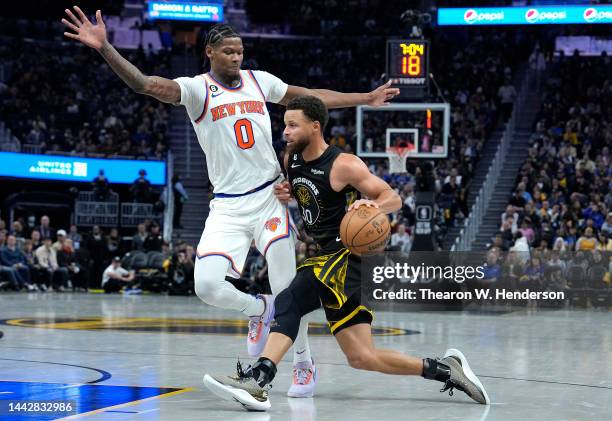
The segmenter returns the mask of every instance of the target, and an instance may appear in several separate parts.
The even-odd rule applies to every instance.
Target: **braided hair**
[[[235,38],[233,37],[241,38],[240,34],[231,26],[226,24],[217,24],[212,27],[209,31],[205,39],[204,47],[210,46],[215,47],[226,38]]]

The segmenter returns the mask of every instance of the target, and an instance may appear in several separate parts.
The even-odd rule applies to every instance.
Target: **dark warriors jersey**
[[[320,249],[332,251],[343,246],[339,239],[339,227],[349,205],[359,198],[359,192],[353,187],[349,185],[339,192],[334,191],[330,182],[330,174],[333,163],[342,151],[338,148],[330,145],[321,156],[314,160],[306,162],[300,153],[294,153],[289,156],[287,169],[293,195],[296,198],[303,221],[306,233],[314,239]]]

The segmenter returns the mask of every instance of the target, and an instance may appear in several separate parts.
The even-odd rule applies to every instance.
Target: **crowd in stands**
[[[0,218],[0,290],[20,290],[48,292],[83,291],[102,288],[105,292],[115,292],[121,290],[117,286],[129,286],[130,292],[139,292],[138,286],[157,291],[162,290],[186,293],[193,290],[193,263],[195,259],[194,248],[184,243],[177,243],[172,251],[168,242],[163,240],[158,223],[147,221],[139,224],[136,233],[131,237],[121,236],[117,228],[111,228],[106,232],[98,226],[94,226],[86,233],[80,231],[76,225],[70,225],[68,231],[54,228],[49,217],[44,215],[37,226],[31,226],[22,218],[17,218],[10,227]],[[117,260],[134,271],[128,273],[125,285],[116,277]],[[136,265],[136,258],[141,262]],[[109,283],[109,279],[116,280]]]
[[[607,56],[592,58],[574,56],[561,58],[552,64],[527,159],[523,164],[517,177],[515,189],[501,220],[502,248],[506,250],[512,247],[518,238],[524,238],[529,247],[537,249],[553,249],[574,251],[598,249],[612,251],[612,156],[609,149],[612,144],[612,122],[610,118],[612,111],[612,80],[609,74],[610,60]]]
[[[491,241],[489,254],[518,282],[540,282],[553,276],[553,282],[565,288],[579,284],[597,289],[609,288],[612,283],[612,157],[609,150],[612,143],[612,81],[609,70],[612,64],[608,56],[586,58],[576,55],[569,57],[562,56],[551,63],[528,155],[517,176],[515,188],[501,217],[500,230]]]
[[[134,94],[92,50],[75,44],[63,45],[59,43],[31,42],[14,37],[10,44],[0,43],[0,65],[3,78],[0,82],[0,118],[12,132],[8,140],[1,144],[1,149],[8,151],[44,153],[62,153],[98,157],[127,156],[149,159],[164,159],[167,149],[168,106],[146,96]],[[169,54],[162,50],[157,53],[141,49],[127,54],[127,58],[145,72],[169,77]]]

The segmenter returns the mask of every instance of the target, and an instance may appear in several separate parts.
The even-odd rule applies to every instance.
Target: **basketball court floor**
[[[485,386],[492,401],[489,407],[474,404],[460,391],[452,397],[438,392],[442,383],[357,371],[348,367],[333,337],[325,335],[323,312],[311,315],[311,346],[320,372],[315,399],[290,399],[285,396],[290,380],[291,362],[280,365],[270,397],[273,409],[267,413],[248,413],[236,404],[219,400],[203,387],[201,380],[205,372],[233,373],[237,357],[247,363],[245,339],[246,322],[235,313],[217,310],[201,303],[196,297],[116,296],[76,294],[0,294],[0,329],[6,334],[0,341],[0,401],[71,401],[76,407],[69,419],[140,420],[381,420],[567,420],[610,419],[612,412],[612,315],[606,311],[532,310],[470,313],[446,312],[375,312],[376,344],[421,356],[442,356],[447,347],[456,347],[463,351]],[[60,415],[31,415],[8,413],[4,402],[0,420],[59,419]]]

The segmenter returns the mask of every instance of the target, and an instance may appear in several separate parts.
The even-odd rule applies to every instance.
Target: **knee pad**
[[[299,307],[295,301],[295,298],[290,288],[289,288],[282,291],[275,299],[275,322],[272,326],[271,331],[283,334],[294,341],[298,333],[301,316],[299,309]]]

